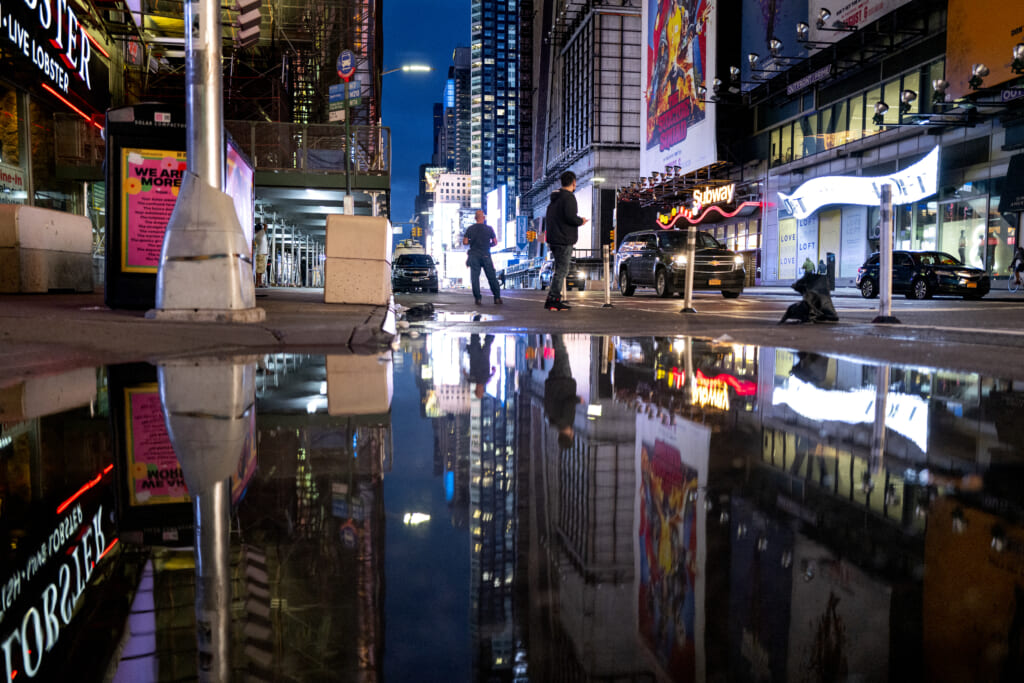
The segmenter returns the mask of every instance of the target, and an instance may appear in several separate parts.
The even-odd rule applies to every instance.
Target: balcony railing
[[[300,124],[253,121],[225,121],[225,126],[241,149],[250,157],[257,171],[296,171],[320,173],[346,173],[345,150],[345,128],[343,124]],[[385,126],[351,126],[351,170],[352,174],[385,175],[390,174],[391,158],[390,129]]]

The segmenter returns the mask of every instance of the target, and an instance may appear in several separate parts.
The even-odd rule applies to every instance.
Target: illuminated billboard
[[[634,551],[637,628],[641,641],[658,664],[664,677],[669,680],[701,681],[705,679],[704,634],[706,538],[706,510],[698,493],[707,486],[711,429],[706,426],[681,418],[669,424],[643,410],[636,417],[636,461],[637,492],[634,507]]]
[[[947,31],[945,79],[951,84],[946,93],[954,99],[970,93],[968,81],[972,74],[972,64],[979,63],[986,65],[991,72],[983,80],[984,88],[998,85],[1016,77],[1011,70],[1013,49],[1019,43],[1024,42],[1024,34],[1021,29],[1024,24],[1024,3],[1001,0],[949,0],[947,25],[956,29]]]
[[[903,5],[907,4],[911,0],[854,0],[844,3],[837,3],[830,0],[810,0],[809,7],[809,38],[810,42],[833,43],[849,35],[845,28],[861,28]],[[818,28],[818,19],[823,19],[823,28]],[[821,16],[824,9],[828,14],[828,18]],[[952,25],[952,15],[949,23]]]
[[[507,220],[505,213],[506,201],[506,186],[502,185],[487,193],[486,198],[486,223],[494,229],[497,239],[497,248],[502,249],[505,245],[506,224]]]
[[[653,171],[662,172],[669,166],[677,166],[684,173],[702,168],[717,161],[715,106],[702,92],[702,88],[709,88],[716,74],[716,29],[717,7],[716,3],[701,1],[692,6],[668,0],[643,0],[643,49],[642,53],[644,141],[641,147],[641,175],[646,176]]]

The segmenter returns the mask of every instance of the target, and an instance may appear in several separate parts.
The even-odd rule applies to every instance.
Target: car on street
[[[970,299],[980,299],[988,293],[991,286],[990,277],[984,270],[963,264],[959,259],[947,253],[927,250],[914,251],[894,250],[892,256],[892,293],[903,293],[909,299],[926,299],[936,294],[960,296]],[[858,270],[856,284],[864,298],[876,298],[879,292],[879,263],[880,255],[876,252],[870,256]]]
[[[687,262],[687,230],[659,229],[630,233],[624,237],[616,252],[615,271],[621,295],[632,296],[638,287],[653,288],[659,297],[667,297],[685,290]],[[694,290],[719,290],[725,298],[736,298],[743,292],[746,275],[743,256],[726,248],[707,232],[697,230],[693,285]]]
[[[568,272],[567,271],[565,287],[566,291],[573,289],[583,291],[586,287],[586,272],[580,269],[574,260],[571,260]],[[550,285],[554,265],[552,260],[547,260],[542,264],[539,276],[540,282],[540,288],[545,291]]]
[[[436,265],[432,257],[426,254],[406,253],[396,257],[392,265],[392,291],[396,293],[417,290],[417,289],[428,292],[438,292],[438,277]]]

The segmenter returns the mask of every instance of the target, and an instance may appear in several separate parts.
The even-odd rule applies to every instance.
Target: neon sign
[[[735,201],[735,182],[717,187],[705,187],[693,191],[691,206],[673,207],[669,212],[658,214],[657,219],[658,226],[666,229],[674,227],[680,218],[684,218],[694,224],[702,222],[712,210],[724,218],[730,218],[735,216],[745,209],[760,206],[760,202],[747,201],[743,202],[732,211],[726,211],[720,205],[732,205]]]

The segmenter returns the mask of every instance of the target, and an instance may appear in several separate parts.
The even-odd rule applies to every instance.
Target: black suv
[[[624,296],[632,296],[636,287],[653,287],[659,297],[667,297],[685,289],[687,258],[687,230],[651,230],[631,233],[625,236],[616,253],[615,265],[620,291]],[[695,290],[719,290],[725,298],[737,298],[743,290],[746,276],[743,257],[725,248],[710,234],[699,230],[696,235],[695,267],[693,285]]]
[[[926,299],[935,294],[955,295],[970,299],[980,299],[989,292],[991,284],[990,277],[984,270],[966,265],[950,254],[936,251],[919,251],[893,250],[892,255],[892,293],[905,293],[907,298]],[[857,285],[864,299],[878,297],[879,289],[880,255],[876,252],[870,256],[858,270]]]
[[[435,263],[431,256],[424,254],[402,254],[396,258],[392,266],[392,290],[396,293],[403,291],[411,291],[415,289],[438,293],[438,277]]]

